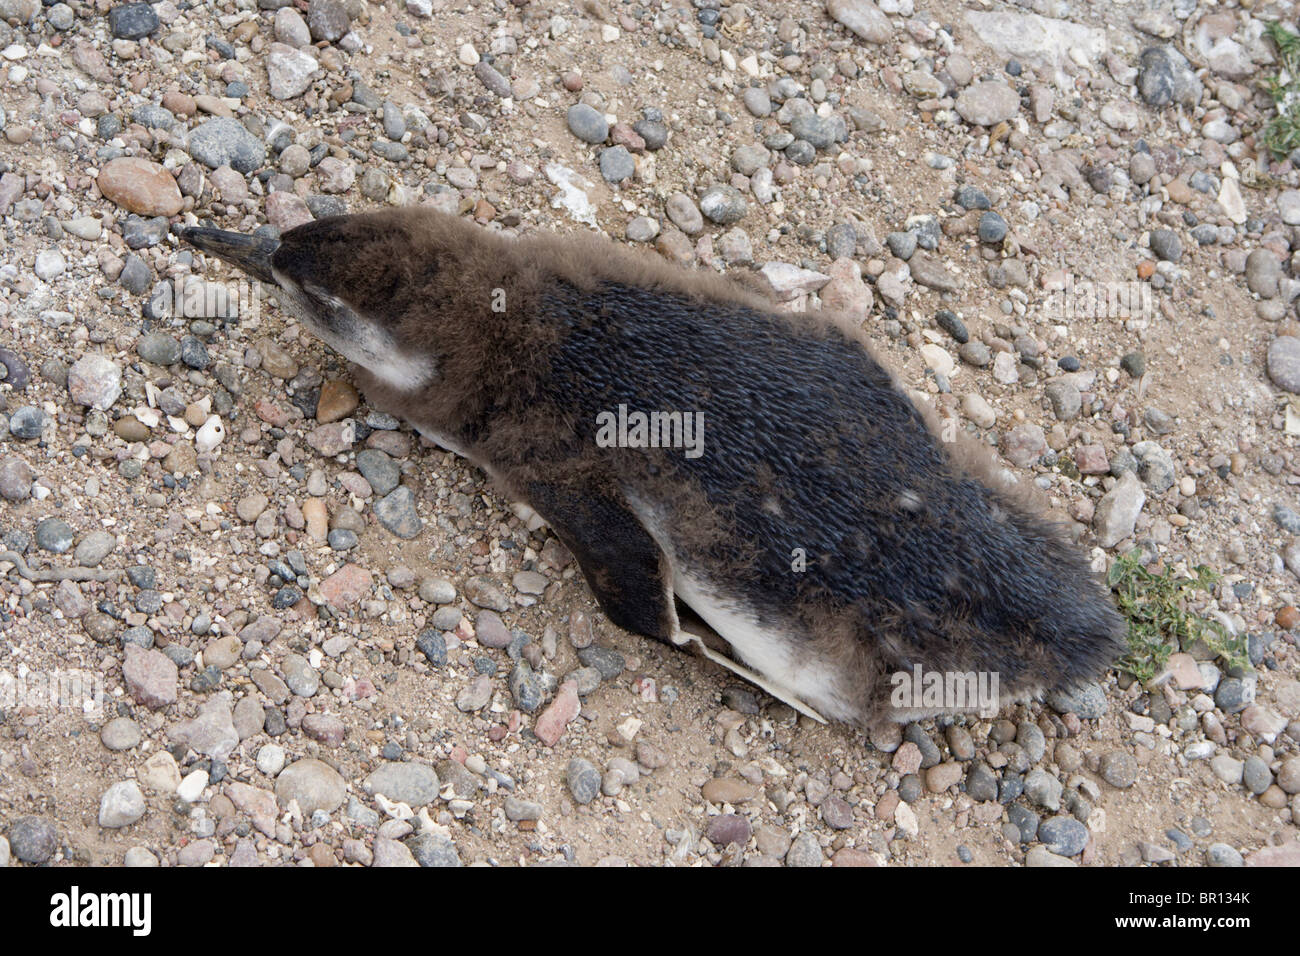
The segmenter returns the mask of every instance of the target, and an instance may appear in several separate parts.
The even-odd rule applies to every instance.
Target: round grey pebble
[[[450,868],[459,868],[462,864],[456,846],[448,836],[428,831],[421,831],[405,843],[421,867]]]
[[[633,130],[644,140],[647,150],[656,151],[663,148],[666,144],[668,136],[668,128],[661,120],[646,118],[633,124]]]
[[[12,502],[17,502],[25,500],[30,496],[34,477],[34,473],[29,465],[21,459],[15,458],[8,458],[0,462],[0,497]]]
[[[10,418],[9,425],[10,433],[21,440],[32,440],[40,437],[49,420],[45,412],[33,406],[22,406],[16,410]]]
[[[159,332],[152,332],[141,336],[136,345],[137,354],[144,360],[152,364],[163,366],[169,366],[180,360],[181,354],[181,348],[176,339],[169,335]]]
[[[1267,355],[1267,370],[1270,380],[1279,387],[1291,393],[1300,393],[1300,339],[1290,336],[1279,336],[1270,343]]]
[[[128,750],[138,745],[142,738],[142,733],[138,723],[126,717],[118,717],[105,724],[100,733],[101,740],[108,749],[115,751]]]
[[[1243,867],[1244,863],[1241,853],[1231,846],[1223,843],[1215,843],[1208,846],[1206,858],[1208,866],[1222,868]]]
[[[826,237],[827,254],[833,259],[842,258],[851,258],[856,254],[857,240],[857,232],[852,223],[837,223],[827,230]]]
[[[963,185],[957,188],[955,197],[958,204],[967,210],[986,210],[991,208],[991,202],[983,191],[973,186]]]
[[[331,550],[342,551],[350,550],[356,547],[358,543],[358,535],[353,531],[342,528],[335,528],[328,533],[327,542]]]
[[[1088,831],[1086,826],[1070,816],[1052,817],[1042,822],[1038,830],[1038,839],[1052,852],[1065,857],[1075,856],[1082,852],[1088,841]]]
[[[983,242],[992,244],[1001,242],[1007,234],[1008,228],[1004,219],[997,213],[990,210],[983,213],[979,219],[978,228],[979,239]]]
[[[1108,752],[1102,756],[1099,765],[1100,774],[1106,782],[1119,789],[1125,789],[1132,786],[1136,782],[1137,774],[1137,765],[1135,759],[1128,752],[1115,750]]]
[[[885,242],[887,246],[895,257],[904,261],[910,260],[916,250],[918,243],[917,234],[913,231],[898,231],[887,234]]]
[[[768,116],[772,110],[771,100],[766,90],[760,87],[748,87],[742,95],[742,102],[746,109],[753,115],[760,118]]]
[[[700,199],[700,208],[704,216],[719,225],[730,225],[743,219],[748,210],[748,204],[738,190],[729,185],[714,185],[705,190]]]
[[[1151,232],[1149,241],[1152,252],[1158,259],[1175,263],[1180,260],[1182,253],[1182,246],[1179,237],[1172,230],[1164,229],[1156,229]]]
[[[1255,795],[1261,795],[1273,782],[1273,775],[1269,769],[1267,763],[1257,755],[1252,754],[1245,759],[1243,771],[1243,782],[1248,790]]]
[[[625,666],[625,660],[622,654],[616,650],[598,645],[593,645],[579,650],[578,657],[582,664],[597,669],[604,680],[610,680],[618,676],[623,670]]]
[[[566,770],[566,779],[570,792],[577,803],[585,805],[593,801],[600,791],[602,781],[600,773],[592,763],[583,758],[575,757],[569,761]]]
[[[824,854],[816,837],[812,832],[804,831],[795,837],[785,857],[785,866],[790,867],[801,867],[805,868],[820,867],[824,861]]]
[[[138,40],[150,35],[159,27],[160,19],[149,3],[131,3],[118,5],[108,11],[108,25],[111,33],[116,39]]]
[[[17,819],[10,827],[7,835],[13,856],[24,862],[42,864],[48,861],[58,847],[58,833],[51,822],[41,817],[28,816]]]
[[[448,580],[436,578],[427,578],[421,581],[418,591],[420,598],[428,603],[442,605],[450,604],[456,597],[456,589]]]
[[[1008,821],[1016,828],[1019,841],[1023,843],[1030,843],[1038,838],[1040,823],[1039,814],[1028,808],[1018,804],[1014,804],[1007,808]]]
[[[138,821],[144,815],[146,808],[144,796],[138,784],[133,781],[122,781],[109,787],[101,799],[98,818],[100,826],[109,829],[117,829],[128,826]]]
[[[608,123],[603,114],[587,104],[579,103],[569,108],[566,115],[567,123],[571,132],[582,141],[592,144],[598,144],[604,142],[608,135],[609,129]]]
[[[37,524],[35,532],[35,543],[43,550],[57,554],[65,553],[72,548],[75,536],[72,528],[60,518],[52,517],[42,520]]]
[[[1046,694],[1046,702],[1060,713],[1074,713],[1082,719],[1098,719],[1106,714],[1109,707],[1105,694],[1097,682],[1091,682],[1080,687],[1067,690],[1055,690]]]
[[[812,113],[796,116],[788,125],[793,136],[806,141],[817,150],[830,148],[845,131],[844,122],[836,116],[822,117]]]
[[[91,568],[96,567],[116,548],[116,538],[110,533],[101,530],[97,530],[88,534],[78,543],[73,556],[79,566]]]
[[[631,178],[635,171],[635,161],[624,145],[618,145],[601,151],[599,162],[599,166],[602,177],[608,182],[619,183]]]
[[[266,145],[235,118],[227,117],[216,117],[205,122],[190,133],[188,146],[190,154],[197,160],[213,170],[227,165],[246,175],[256,170],[266,162]]]

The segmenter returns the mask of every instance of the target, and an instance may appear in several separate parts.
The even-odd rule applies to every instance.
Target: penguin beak
[[[271,259],[280,244],[279,240],[260,236],[253,236],[207,227],[182,227],[178,234],[187,242],[206,253],[213,255],[238,267],[251,276],[263,282],[274,284]]]

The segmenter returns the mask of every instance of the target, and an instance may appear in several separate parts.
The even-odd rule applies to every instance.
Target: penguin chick
[[[467,458],[540,515],[574,555],[604,612],[619,627],[675,645],[689,644],[808,713],[867,726],[960,708],[963,703],[907,696],[909,680],[939,674],[952,688],[979,675],[994,675],[1002,704],[1093,679],[1121,654],[1124,621],[1063,532],[967,461],[959,444],[945,442],[872,354],[859,330],[835,316],[790,314],[721,277],[694,275],[594,238],[502,237],[451,216],[419,208],[322,219],[287,231],[278,241],[203,228],[182,229],[185,240],[272,284],[302,322],[351,362],[370,403],[408,421],[429,438]],[[680,626],[676,600],[687,606],[728,643],[730,656],[721,656]]]

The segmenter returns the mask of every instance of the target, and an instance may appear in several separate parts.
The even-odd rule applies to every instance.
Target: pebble
[[[19,502],[25,500],[30,496],[34,477],[34,473],[28,464],[20,459],[11,458],[0,461],[0,496],[11,502]]]
[[[436,771],[429,766],[412,761],[384,763],[367,777],[364,784],[371,793],[381,793],[389,799],[416,808],[433,803],[438,799],[440,784]]]
[[[1133,756],[1125,751],[1118,751],[1112,750],[1103,755],[1099,764],[1099,771],[1103,779],[1112,786],[1122,790],[1133,786],[1137,778],[1137,764]]]
[[[1136,521],[1146,501],[1146,496],[1136,475],[1127,471],[1097,505],[1093,521],[1099,546],[1109,549],[1133,534]]]
[[[302,697],[310,697],[316,694],[320,684],[319,674],[303,656],[296,654],[287,654],[281,663],[280,670],[286,685],[293,694]]]
[[[731,844],[736,844],[743,847],[749,840],[752,834],[752,825],[745,815],[731,813],[718,815],[710,818],[705,830],[705,837],[716,846],[725,846]]]
[[[487,675],[480,674],[458,694],[456,701],[457,708],[463,712],[468,713],[480,710],[490,702],[493,690],[491,678]]]
[[[608,182],[619,183],[632,178],[635,171],[635,163],[633,157],[624,146],[619,145],[602,150],[599,159],[599,167],[603,178]]]
[[[279,100],[291,99],[301,95],[310,87],[313,75],[319,68],[319,62],[307,52],[278,42],[271,42],[267,48],[266,62],[269,90],[272,97]]]
[[[100,826],[109,829],[116,829],[128,826],[136,822],[144,816],[146,809],[144,795],[135,781],[124,781],[113,785],[102,795],[99,807],[98,820]]]
[[[78,404],[103,411],[109,409],[122,394],[122,372],[118,365],[104,356],[92,354],[83,357],[73,364],[68,371],[67,386],[71,399]]]
[[[329,765],[315,758],[305,758],[297,761],[282,771],[276,778],[275,794],[282,806],[295,799],[304,815],[309,816],[319,810],[331,813],[343,804],[346,794],[346,786],[342,777]]]
[[[863,40],[875,44],[883,44],[891,38],[893,30],[889,20],[871,0],[826,0],[826,10],[829,16]],[[819,861],[815,865],[820,865],[820,848],[818,848]]]
[[[1020,104],[1020,97],[1013,88],[1001,82],[995,81],[980,81],[964,89],[957,98],[955,108],[959,115],[970,124],[978,126],[991,127],[1001,122],[1009,120],[1017,114]]]
[[[57,554],[65,553],[72,548],[75,535],[74,531],[66,522],[59,518],[46,518],[39,522],[36,527],[34,536],[37,546],[46,551]]]
[[[115,38],[126,40],[138,40],[151,35],[159,28],[160,21],[151,4],[145,3],[118,4],[108,11],[108,29]]]
[[[665,213],[672,222],[687,235],[695,235],[703,229],[704,223],[703,216],[694,202],[690,197],[680,192],[674,192],[669,195],[665,202]]]
[[[990,244],[1000,243],[1006,237],[1008,230],[1007,222],[997,213],[992,211],[986,211],[981,215],[978,225],[978,235],[981,241]]]
[[[407,841],[406,846],[421,867],[448,868],[456,868],[462,865],[459,854],[454,842],[446,835],[429,831],[422,831]]]
[[[705,190],[700,199],[700,211],[711,221],[721,225],[731,225],[743,219],[748,210],[747,202],[739,191],[730,185],[714,185]]]
[[[820,867],[824,863],[825,857],[819,842],[813,833],[805,831],[797,835],[792,842],[785,856],[785,866],[790,867]]]
[[[464,595],[472,603],[479,607],[500,613],[509,610],[511,606],[511,602],[500,587],[490,578],[482,576],[476,576],[466,580],[464,587]]]
[[[399,538],[410,539],[417,537],[422,529],[422,520],[417,513],[414,493],[406,486],[399,486],[387,495],[374,503],[373,509],[376,516],[384,527]]]
[[[119,717],[107,722],[100,731],[101,742],[111,751],[122,751],[132,749],[140,744],[142,737],[142,730],[135,721],[125,717]]]
[[[284,767],[286,760],[286,754],[283,748],[276,744],[265,744],[257,750],[256,762],[259,771],[269,777],[276,777]]]
[[[568,108],[566,119],[569,129],[578,139],[591,144],[599,144],[604,142],[609,134],[609,125],[603,114],[587,104],[579,103]]]
[[[1201,97],[1202,87],[1186,58],[1172,45],[1146,48],[1139,57],[1137,82],[1139,93],[1147,104],[1156,107],[1164,107],[1176,103],[1186,106],[1194,106]]]
[[[1240,852],[1234,848],[1224,843],[1213,843],[1207,848],[1206,859],[1207,865],[1211,867],[1239,867],[1244,866],[1244,861]]]
[[[58,847],[58,832],[51,822],[42,817],[27,816],[16,819],[9,828],[7,835],[10,851],[15,858],[24,862],[36,864],[43,864],[49,861]]]
[[[592,802],[600,792],[602,780],[599,770],[589,761],[580,757],[574,757],[568,762],[566,770],[566,781],[570,792],[576,803],[583,805]]]
[[[171,366],[180,360],[181,350],[179,342],[172,336],[159,332],[149,332],[137,339],[136,348],[137,353],[144,361],[161,366]]]
[[[356,458],[357,467],[377,495],[384,496],[395,490],[399,485],[401,474],[400,466],[384,452],[372,449],[365,449],[358,452]],[[445,601],[433,603],[450,603]]]
[[[574,680],[566,680],[561,685],[555,698],[539,717],[534,727],[534,733],[547,747],[554,747],[563,734],[567,726],[580,712],[579,688]]]
[[[113,203],[131,212],[144,216],[173,216],[180,212],[183,205],[182,195],[174,177],[162,166],[139,157],[120,157],[111,160],[102,167],[96,180],[100,192]]]

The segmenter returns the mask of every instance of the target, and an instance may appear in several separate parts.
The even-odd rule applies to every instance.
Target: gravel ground
[[[468,8],[441,0],[111,4],[0,0],[0,216],[0,695],[0,865],[445,865],[555,863],[665,865],[1217,865],[1300,862],[1300,656],[1295,645],[1300,564],[1300,318],[1300,158],[1274,163],[1255,142],[1272,106],[1257,84],[1275,74],[1265,21],[1296,22],[1296,3],[968,4],[911,0],[662,4],[496,0]],[[175,240],[175,223],[281,230],[335,212],[423,202],[505,232],[598,230],[676,262],[762,280],[787,309],[843,309],[858,317],[902,380],[1041,488],[1100,569],[1135,548],[1153,568],[1211,566],[1222,578],[1192,609],[1249,638],[1251,667],[1234,669],[1202,645],[1182,649],[1148,685],[1116,673],[1068,698],[871,733],[815,725],[702,661],[620,631],[604,620],[563,547],[513,513],[476,470],[366,406],[341,362],[259,292]],[[102,709],[86,708],[82,688],[102,687]]]

